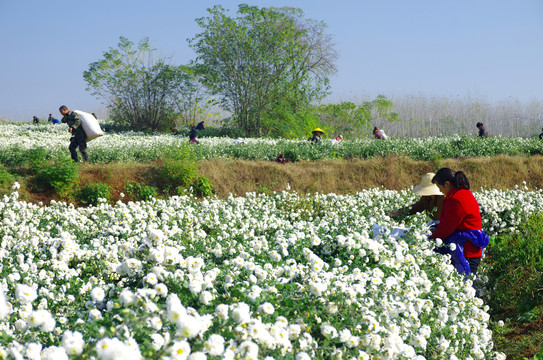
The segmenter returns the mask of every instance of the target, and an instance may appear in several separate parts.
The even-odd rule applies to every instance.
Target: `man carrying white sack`
[[[79,147],[84,162],[88,162],[87,145],[87,136],[83,128],[82,123],[80,118],[74,111],[70,110],[64,105],[63,105],[58,109],[63,116],[61,123],[67,123],[68,127],[68,132],[72,134],[70,141],[69,149],[71,154],[71,157],[74,162],[78,162],[78,156],[76,150]]]

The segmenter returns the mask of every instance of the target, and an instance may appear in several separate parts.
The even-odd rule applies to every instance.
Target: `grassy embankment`
[[[247,192],[263,192],[280,191],[289,186],[291,190],[303,193],[311,192],[344,194],[357,192],[363,189],[378,187],[394,190],[406,189],[419,183],[422,175],[442,167],[449,167],[455,170],[462,170],[467,174],[473,189],[509,189],[526,181],[528,188],[543,188],[543,156],[519,156],[515,157],[503,156],[462,159],[445,159],[438,162],[413,160],[405,157],[390,156],[383,158],[376,158],[365,160],[327,160],[315,162],[303,161],[284,165],[265,161],[225,160],[207,160],[199,163],[200,173],[209,178],[216,194],[220,197],[227,197],[229,193],[243,195]],[[79,185],[83,186],[93,183],[101,183],[110,184],[112,191],[111,200],[116,201],[129,180],[141,182],[156,187],[154,175],[158,163],[113,163],[111,164],[84,164],[79,169]],[[26,167],[15,169],[8,169],[23,186],[20,192],[22,199],[35,202],[56,199],[55,195],[31,191],[30,181],[33,175]]]

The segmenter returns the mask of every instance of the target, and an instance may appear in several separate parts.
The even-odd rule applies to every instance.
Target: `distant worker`
[[[479,122],[476,125],[476,126],[479,130],[478,132],[478,136],[482,138],[488,138],[489,135],[484,126],[483,123]]]
[[[195,144],[199,144],[199,141],[196,139],[197,135],[197,131],[193,124],[191,124],[191,128],[189,134],[189,142]]]
[[[51,122],[52,124],[54,117],[53,119],[52,114],[49,114],[49,116],[47,122]]]
[[[173,127],[170,127],[170,130],[173,135],[179,135],[180,131],[179,133],[179,130]]]
[[[321,129],[320,128],[317,128],[311,132],[314,135],[307,140],[315,143],[320,143],[322,136],[325,132]]]
[[[86,141],[87,137],[82,125],[81,119],[74,111],[70,110],[63,104],[59,109],[60,113],[64,116],[61,120],[62,123],[65,123],[69,126],[68,131],[71,135],[69,148],[71,155],[71,157],[74,162],[78,162],[78,156],[76,151],[77,147],[81,153],[84,162],[88,162],[87,145]]]
[[[55,118],[54,119],[53,117],[52,122],[53,125],[60,124],[60,120]]]
[[[540,134],[539,135],[539,139],[542,140],[543,140],[543,132]],[[542,130],[543,131],[543,127]]]
[[[33,120],[32,120],[34,124],[39,124],[39,118],[38,120],[37,116],[33,116]]]
[[[388,138],[388,137],[382,129],[380,130],[376,127],[374,127],[373,132],[374,137],[377,139],[387,140]]]
[[[196,127],[196,130],[205,130],[204,123],[204,121],[202,121],[198,123]]]
[[[280,154],[276,157],[274,161],[281,164],[286,164],[286,158],[284,157],[284,153],[282,153]]]

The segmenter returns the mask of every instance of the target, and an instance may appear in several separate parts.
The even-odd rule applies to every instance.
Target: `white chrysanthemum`
[[[62,347],[50,346],[42,351],[41,356],[41,360],[68,360],[69,358],[64,348]]]
[[[96,320],[100,320],[103,318],[101,313],[100,310],[96,309],[93,309],[89,310],[89,319],[92,321]]]
[[[202,304],[207,306],[210,305],[214,297],[212,293],[208,291],[204,291],[200,294],[199,299],[199,300]]]
[[[183,338],[191,339],[197,336],[203,329],[203,324],[200,318],[190,315],[180,317],[177,321],[177,334]]]
[[[166,297],[168,293],[168,289],[166,285],[162,283],[159,283],[155,285],[154,288],[157,292],[157,294],[163,297]]]
[[[219,304],[215,309],[215,315],[221,319],[224,320],[228,319],[229,307],[228,305],[224,304]]]
[[[34,343],[30,343],[26,345],[25,352],[26,357],[31,360],[41,360],[41,356],[42,346],[41,344]]]
[[[189,355],[190,355],[191,349],[189,343],[186,341],[175,341],[172,345],[168,350],[168,352],[173,360],[183,360],[188,359]]]
[[[153,333],[155,334],[151,334],[150,336],[152,340],[152,346],[155,351],[159,350],[165,345],[166,341],[163,336],[157,333]]]
[[[194,352],[193,354],[192,352],[188,358],[188,360],[206,360],[207,358],[206,354],[203,352]]]
[[[239,303],[233,308],[232,313],[232,319],[238,323],[242,323],[246,322],[250,320],[250,308],[247,304],[243,303]]]
[[[4,293],[2,289],[0,289],[0,320],[2,320],[10,313],[10,309],[6,301]]]
[[[223,354],[225,347],[225,341],[223,337],[221,335],[213,334],[204,343],[204,347],[207,352],[212,356],[219,356]]]
[[[40,327],[40,330],[44,332],[51,332],[55,329],[56,322],[49,311],[45,310],[35,310],[28,316],[27,321],[28,325],[32,328],[36,327]]]
[[[141,354],[137,345],[132,344],[128,345],[116,338],[103,338],[97,342],[95,347],[97,355],[100,360],[141,360]]]
[[[267,302],[266,302],[262,304],[261,304],[258,309],[258,312],[262,314],[272,314],[275,312],[275,308],[274,307],[271,303]]]
[[[105,291],[100,287],[95,287],[91,292],[91,297],[94,302],[100,302],[104,300],[105,298]]]
[[[77,355],[81,354],[83,350],[84,343],[83,337],[81,333],[77,331],[72,332],[68,330],[64,332],[62,339],[62,345],[68,355]]]
[[[33,302],[37,297],[37,293],[35,289],[33,287],[23,284],[17,284],[15,292],[16,296],[16,297],[19,301],[20,302],[24,304]]]

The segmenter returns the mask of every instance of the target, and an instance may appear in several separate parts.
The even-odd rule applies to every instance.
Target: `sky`
[[[491,103],[511,99],[523,102],[543,100],[543,0],[350,0],[233,1],[189,0],[95,0],[91,2],[69,0],[0,0],[0,118],[16,121],[31,121],[33,114],[44,119],[51,113],[58,117],[58,107],[65,103],[69,108],[105,114],[105,100],[94,98],[88,90],[83,75],[91,63],[102,59],[105,51],[116,46],[121,35],[136,43],[144,37],[149,37],[153,45],[162,55],[171,56],[173,64],[187,64],[196,56],[186,41],[201,31],[194,19],[207,16],[207,9],[220,4],[234,16],[240,3],[262,6],[290,6],[302,9],[306,18],[324,21],[334,39],[339,57],[336,63],[338,71],[331,78],[331,93],[326,102],[371,100],[379,94],[389,97],[420,95],[431,97],[478,97]]]

